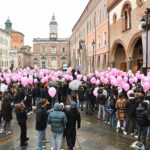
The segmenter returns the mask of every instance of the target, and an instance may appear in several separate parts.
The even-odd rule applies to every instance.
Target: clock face
[[[56,31],[56,27],[51,27],[51,31],[52,33],[56,33],[57,29]]]

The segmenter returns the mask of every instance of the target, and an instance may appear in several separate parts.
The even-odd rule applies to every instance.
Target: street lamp
[[[93,49],[93,71],[95,74],[95,66],[94,61],[95,63],[94,58],[94,51],[95,41],[93,39],[92,43]]]
[[[146,15],[142,17],[142,19],[140,21],[141,25],[143,29],[146,33],[146,69],[145,67],[146,71],[146,75],[147,75],[148,65],[148,30],[150,23],[150,8],[147,8],[147,11],[145,13]]]

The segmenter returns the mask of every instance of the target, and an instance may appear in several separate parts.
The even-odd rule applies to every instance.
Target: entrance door
[[[42,61],[42,69],[45,69],[46,67],[45,61]]]
[[[125,72],[127,71],[127,64],[125,63],[121,63],[121,70]]]

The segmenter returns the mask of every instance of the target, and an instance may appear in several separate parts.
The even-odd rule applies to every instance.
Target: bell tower
[[[54,14],[53,14],[51,22],[49,23],[50,31],[50,36],[49,34],[50,39],[57,39],[58,35],[58,27],[57,29],[58,25],[55,18]]]

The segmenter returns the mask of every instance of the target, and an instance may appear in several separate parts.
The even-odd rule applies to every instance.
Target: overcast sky
[[[58,26],[58,36],[61,38],[65,38],[70,37],[71,33],[71,31],[73,27],[79,18],[83,11],[89,1],[90,0],[2,0],[0,6],[0,28],[4,28],[4,23],[8,17],[8,15],[10,19],[13,24],[12,27],[15,30],[22,32],[25,36],[25,45],[29,45],[33,47],[32,41],[33,39],[38,37],[43,38],[48,38],[49,36],[49,23],[54,12]]]

